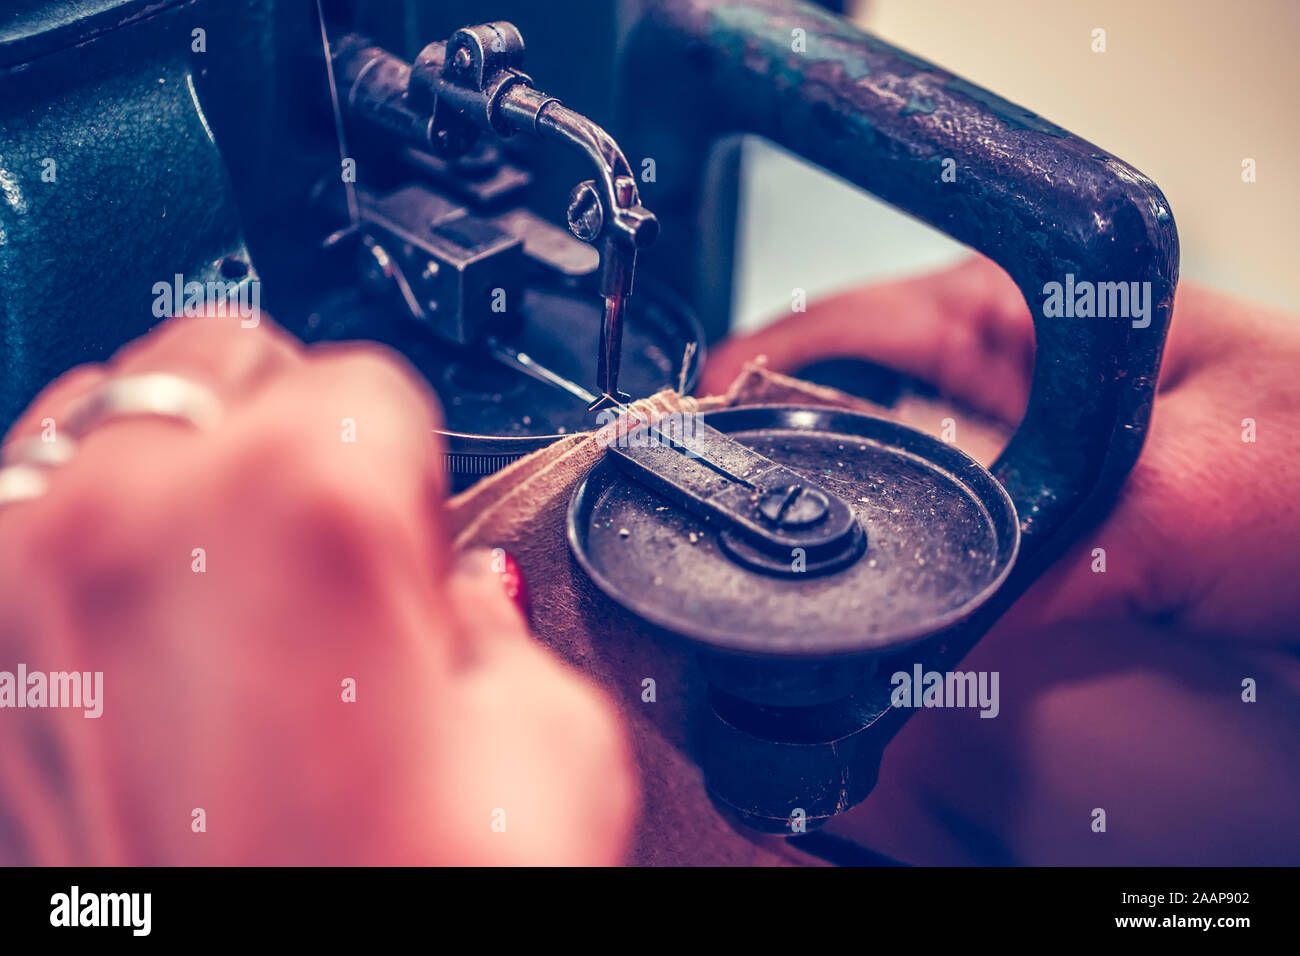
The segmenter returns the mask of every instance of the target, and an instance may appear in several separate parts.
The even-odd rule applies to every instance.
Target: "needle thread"
[[[332,103],[336,135],[340,157],[340,167],[348,161],[348,153],[340,103],[332,60],[332,54],[323,13],[322,0],[316,0],[319,24]],[[349,215],[353,226],[357,225],[360,219],[360,212],[354,183],[344,176],[343,180],[349,211]]]

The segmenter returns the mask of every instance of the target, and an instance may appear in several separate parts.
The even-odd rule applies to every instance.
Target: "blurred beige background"
[[[860,0],[853,15],[866,29],[1042,115],[1130,162],[1157,181],[1170,201],[1180,231],[1183,276],[1300,312],[1300,89],[1300,0],[1240,0],[1232,3],[1203,0]],[[858,282],[933,268],[963,256],[962,249],[874,201],[847,195],[845,185],[801,168],[789,157],[757,144],[747,150],[748,216],[741,247],[749,256],[737,286],[737,321],[750,328],[789,306],[790,289],[798,286],[817,296]],[[855,238],[843,257],[808,258],[806,237],[819,228]],[[1256,159],[1256,183],[1242,183],[1242,159]],[[1106,30],[1106,53],[1092,53],[1092,30]],[[772,243],[781,233],[804,239]]]
[[[1037,112],[1132,163],[1157,181],[1170,201],[1181,235],[1184,275],[1300,309],[1296,258],[1300,243],[1300,0],[891,0],[868,0],[858,12],[859,23],[891,42],[913,50]],[[1257,160],[1257,182],[1242,183],[1240,164],[1245,156]],[[1092,29],[1106,29],[1107,52],[1091,52]]]

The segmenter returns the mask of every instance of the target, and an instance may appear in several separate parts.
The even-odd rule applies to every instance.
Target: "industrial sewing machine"
[[[796,815],[810,828],[859,803],[874,786],[881,752],[911,711],[891,706],[887,661],[905,648],[928,669],[949,670],[1061,550],[1106,509],[1141,449],[1178,273],[1178,236],[1157,186],[1117,158],[989,92],[861,32],[824,8],[799,0],[324,2],[297,0],[26,0],[0,18],[0,421],[7,426],[44,384],[72,365],[100,358],[157,322],[155,283],[175,276],[235,293],[256,283],[262,307],[306,340],[370,338],[396,346],[430,379],[447,412],[447,464],[460,486],[660,388],[692,389],[706,342],[725,334],[731,312],[739,134],[763,136],[995,259],[1035,305],[1045,284],[1067,276],[1151,284],[1150,322],[1036,317],[1037,354],[1029,412],[990,471],[955,448],[894,423],[827,409],[753,408],[714,413],[694,434],[610,450],[574,497],[569,517],[573,555],[604,597],[646,625],[696,646],[712,695],[698,755],[715,801],[754,829],[787,834]],[[668,592],[650,599],[639,583],[686,534],[703,538],[667,566]],[[928,566],[901,560],[902,552],[931,555]]]

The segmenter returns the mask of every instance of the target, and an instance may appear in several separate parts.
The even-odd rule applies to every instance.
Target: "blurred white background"
[[[1131,163],[1156,181],[1170,202],[1180,231],[1183,277],[1300,312],[1296,257],[1300,250],[1300,87],[1300,0],[901,0],[864,0],[854,16],[868,30],[1046,117]],[[750,328],[790,309],[791,289],[805,288],[811,298],[864,281],[914,273],[957,261],[966,250],[912,220],[759,142],[746,145],[746,215],[742,227],[736,309],[738,328]],[[1257,160],[1256,183],[1242,183],[1240,165],[1246,156]],[[1106,29],[1106,53],[1092,52],[1092,30]],[[826,243],[808,241],[818,234],[830,236]]]

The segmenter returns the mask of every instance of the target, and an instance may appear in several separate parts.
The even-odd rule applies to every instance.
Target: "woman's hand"
[[[432,395],[401,362],[377,346],[302,347],[268,322],[248,330],[231,318],[178,318],[121,350],[107,365],[75,368],[47,388],[10,432],[10,442],[59,430],[74,403],[108,379],[154,371],[176,374],[214,390],[225,409],[220,425],[206,433],[158,416],[116,419],[92,429],[66,465],[50,468],[47,494],[0,509],[0,670],[102,672],[102,717],[86,719],[80,710],[0,710],[0,861],[49,864],[618,863],[635,803],[627,746],[611,703],[535,643],[499,580],[501,554],[452,557],[441,518],[444,487]]]

